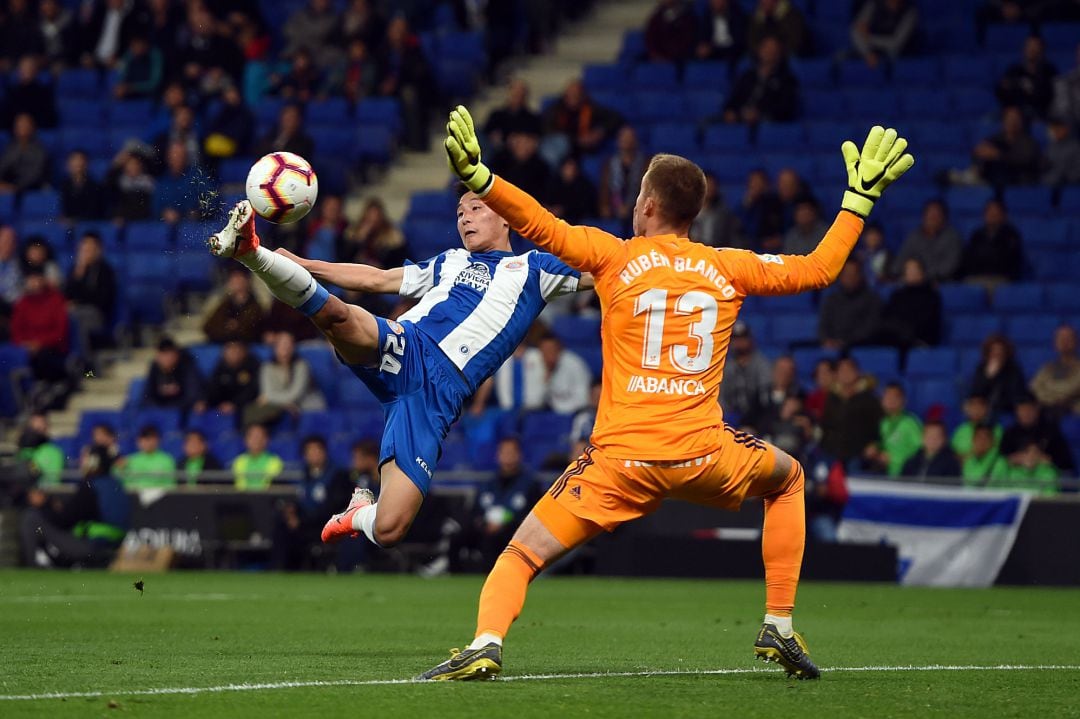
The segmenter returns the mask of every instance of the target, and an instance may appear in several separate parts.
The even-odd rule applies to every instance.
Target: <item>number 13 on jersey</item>
[[[712,333],[716,325],[718,308],[716,299],[707,293],[694,290],[679,296],[674,303],[673,314],[677,316],[691,315],[700,310],[701,318],[689,326],[689,337],[697,341],[695,347],[685,344],[672,344],[670,348],[670,361],[678,370],[688,373],[698,373],[706,371],[711,365],[714,346]],[[658,369],[661,364],[668,294],[668,290],[652,288],[644,292],[636,298],[634,316],[644,315],[645,327],[641,366],[646,369]]]

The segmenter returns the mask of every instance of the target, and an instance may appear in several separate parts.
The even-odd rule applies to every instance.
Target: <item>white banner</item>
[[[947,587],[986,587],[993,584],[1014,543],[1018,528],[1026,512],[1030,496],[1026,493],[932,486],[891,481],[848,479],[850,496],[838,530],[840,542],[887,543],[897,547],[899,558],[898,579],[902,584]]]

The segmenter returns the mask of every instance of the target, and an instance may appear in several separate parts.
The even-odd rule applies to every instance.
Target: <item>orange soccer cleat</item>
[[[324,526],[321,535],[322,542],[328,544],[335,543],[349,537],[354,538],[360,535],[360,531],[353,529],[352,518],[359,509],[374,504],[375,500],[373,493],[369,489],[357,487],[354,491],[351,499],[345,511],[333,515]]]
[[[248,200],[242,200],[236,204],[230,212],[225,227],[208,238],[207,244],[212,254],[218,257],[229,258],[234,258],[256,251],[260,245],[260,240],[255,232],[254,221],[255,214]]]

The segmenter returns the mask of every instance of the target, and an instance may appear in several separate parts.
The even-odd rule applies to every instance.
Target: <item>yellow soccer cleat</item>
[[[460,650],[456,649],[451,650],[451,658],[422,674],[417,677],[418,680],[447,681],[492,680],[497,678],[502,669],[501,652],[502,646],[490,642],[482,648]]]
[[[794,676],[799,680],[820,678],[820,671],[809,658],[809,652],[805,640],[795,631],[791,637],[782,637],[774,624],[763,624],[754,646],[755,658],[768,662],[777,662],[783,666],[789,677]]]

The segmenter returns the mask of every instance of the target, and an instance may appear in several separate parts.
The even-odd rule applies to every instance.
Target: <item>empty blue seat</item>
[[[678,118],[686,112],[685,100],[683,94],[676,92],[665,92],[653,90],[635,92],[630,115],[632,120],[650,123],[670,121],[673,117]]]
[[[1070,314],[1074,316],[1080,316],[1080,295],[1075,284],[1054,284],[1046,286],[1046,298],[1050,310]]]
[[[806,313],[813,312],[814,306],[814,295],[808,291],[795,294],[757,297],[752,306],[756,309],[770,314],[791,312],[800,313]]]
[[[996,107],[996,101],[993,93],[980,87],[961,87],[950,90],[950,102],[952,109],[959,117],[974,117],[994,111]],[[981,84],[985,80],[979,80]]]
[[[556,318],[552,324],[551,329],[566,345],[574,347],[585,345],[594,345],[599,346],[600,338],[600,319],[592,317],[581,317],[569,315]]]
[[[1022,23],[1018,24],[997,24],[988,26],[985,38],[985,47],[987,51],[1004,54],[1019,55],[1026,38],[1030,33],[1030,29],[1027,24]]]
[[[151,99],[129,99],[131,100],[115,101],[105,105],[105,114],[109,124],[124,125],[128,126],[150,122],[153,113],[154,105]]]
[[[972,312],[984,310],[988,304],[985,290],[982,286],[953,283],[939,285],[939,291],[942,298],[943,309],[948,313],[963,312]]]
[[[993,306],[995,310],[1006,312],[1032,312],[1041,308],[1044,301],[1043,286],[1036,284],[1012,284],[999,286],[995,291],[993,297]]]
[[[408,213],[409,218],[422,219],[445,220],[455,215],[458,202],[457,193],[441,190],[421,191],[412,193],[409,200]]]
[[[77,244],[82,238],[84,234],[89,233],[96,234],[101,240],[107,251],[115,252],[119,248],[121,231],[117,226],[109,222],[103,221],[89,221],[79,223],[74,227],[72,235],[72,241]]]
[[[802,125],[794,123],[787,124],[769,123],[762,123],[757,130],[756,142],[759,148],[770,151],[781,150],[801,150],[805,145],[806,138]]]
[[[373,97],[363,99],[356,107],[355,112],[357,124],[365,126],[372,125],[380,125],[390,128],[395,134],[400,131],[401,119],[400,102],[395,98],[386,98]]]
[[[176,257],[173,253],[161,252],[134,252],[128,254],[128,277],[133,281],[141,281],[162,283],[162,290],[176,286]]]
[[[1017,351],[1017,357],[1026,377],[1030,379],[1046,364],[1056,359],[1057,354],[1049,344],[1041,345],[1028,345],[1019,347]]]
[[[871,118],[878,118],[878,121],[893,120],[899,115],[899,100],[897,94],[889,90],[867,89],[856,89],[843,90],[847,98],[848,113],[853,119],[864,120]]]
[[[747,175],[753,170],[762,167],[761,159],[753,154],[739,153],[708,154],[701,157],[700,164],[705,171],[710,172],[722,183],[732,183],[741,184],[745,183]]]
[[[315,152],[322,156],[347,156],[353,149],[357,135],[356,131],[342,124],[313,124],[309,126],[311,134],[315,141]],[[380,128],[383,132],[387,132],[384,128]],[[315,167],[322,169],[317,163]]]
[[[677,84],[678,80],[675,64],[669,63],[643,63],[634,67],[630,75],[633,86],[644,89],[668,89]]]
[[[956,213],[981,213],[986,203],[994,197],[992,188],[982,186],[958,186],[950,189],[948,193],[947,198],[950,210]]]
[[[834,152],[836,147],[846,139],[853,138],[859,138],[859,134],[865,132],[865,128],[850,122],[827,120],[816,120],[804,123],[805,130],[808,144],[814,147],[826,148]],[[899,182],[896,187],[890,188],[890,190],[899,189]]]
[[[302,346],[298,348],[297,354],[309,364],[313,378],[325,397],[329,398],[335,392],[337,384],[339,363],[329,347],[321,346]]]
[[[851,122],[848,98],[842,90],[826,90],[810,88],[802,93],[802,107],[805,115],[820,121],[829,120]],[[858,126],[863,127],[861,121]]]
[[[135,410],[141,406],[145,391],[147,381],[145,377],[133,378],[129,383],[126,392],[125,398],[124,411],[129,412]]]
[[[774,317],[772,324],[772,339],[774,343],[781,345],[789,345],[795,343],[816,341],[817,335],[818,317],[812,313],[791,314]]]
[[[744,150],[750,142],[746,126],[742,125],[732,125],[724,124],[710,126],[705,131],[703,141],[703,149],[707,151],[730,150]]]
[[[297,434],[302,437],[310,435],[318,435],[328,438],[338,434],[346,434],[351,430],[347,425],[345,413],[340,411],[306,411],[299,416],[297,424]]]
[[[371,404],[361,408],[349,410],[343,413],[345,417],[345,425],[350,433],[358,437],[377,437],[381,435],[385,421],[384,411],[381,405],[372,397]]]
[[[100,88],[100,76],[97,70],[85,69],[68,69],[58,75],[57,84],[57,95],[61,97],[70,98],[76,97],[93,99],[99,96]]]
[[[1066,250],[1070,248],[1070,223],[1051,218],[1040,218],[1021,217],[1014,220],[1023,238],[1024,244],[1028,246]]]
[[[339,123],[346,122],[351,116],[351,107],[348,101],[342,97],[330,97],[322,99],[315,100],[308,103],[306,107],[306,120],[312,124]]]
[[[729,86],[729,77],[728,64],[723,62],[692,62],[687,64],[684,70],[683,84],[688,89],[726,90]]]
[[[630,30],[624,33],[621,47],[618,58],[619,63],[624,66],[637,61],[645,55],[645,42],[643,30]]]
[[[395,141],[392,131],[384,126],[372,126],[367,128],[362,132],[356,133],[353,148],[354,155],[358,160],[380,164],[388,163],[392,157]]]
[[[851,60],[841,63],[838,67],[839,84],[843,87],[880,87],[886,83],[884,65],[880,64],[875,67],[871,67],[861,60]]]
[[[915,379],[930,377],[955,377],[959,360],[959,355],[956,349],[947,347],[938,347],[936,348],[913,348],[906,357],[905,375],[910,378]]]
[[[942,405],[946,407],[956,406],[960,400],[960,386],[956,378],[942,378],[938,379],[929,379],[913,380],[908,383],[908,407],[919,416],[924,416],[928,409],[936,405]]]
[[[1031,213],[1035,214],[1044,213],[1049,214],[1052,209],[1052,195],[1049,188],[1040,186],[1018,186],[1005,188],[1004,200],[1010,212],[1017,213]]]
[[[20,216],[25,220],[54,220],[59,213],[59,196],[54,190],[38,190],[26,192],[22,195],[19,205]]]
[[[188,415],[186,424],[188,430],[198,430],[207,436],[211,441],[220,436],[234,436],[239,423],[239,416],[235,414],[226,414],[211,410],[200,413],[193,412]],[[218,458],[227,464],[231,458],[219,455]]]
[[[116,431],[122,430],[124,416],[122,410],[84,410],[79,419],[79,429],[78,436],[82,444],[90,440],[93,427],[97,425],[105,425]]]
[[[720,114],[724,100],[724,96],[722,92],[715,90],[694,90],[684,93],[685,101],[685,108],[688,118],[700,122]]]
[[[835,85],[835,73],[832,60],[827,58],[805,58],[792,62],[792,69],[802,87],[831,87]]]
[[[1059,49],[1074,52],[1080,37],[1080,23],[1047,23],[1041,27],[1041,35],[1048,49]],[[1068,67],[1059,65],[1058,70],[1062,72],[1066,71]]]
[[[614,64],[588,64],[583,71],[583,80],[587,89],[591,92],[602,91],[620,91],[624,86],[626,81],[624,68]]]
[[[905,118],[920,119],[942,119],[950,117],[949,96],[946,90],[940,89],[915,88],[904,90],[900,95],[900,108]]]
[[[943,76],[949,86],[961,86],[965,85],[972,86],[984,84],[987,77],[992,76],[993,68],[989,58],[980,54],[952,54],[944,57],[942,61]]]
[[[192,356],[200,373],[205,377],[210,376],[217,364],[221,354],[221,346],[214,344],[204,344],[200,345],[193,345],[186,348],[187,352]]]
[[[57,107],[61,127],[78,126],[89,129],[102,127],[105,121],[105,115],[102,103],[97,99],[77,98],[62,98],[58,98]]]
[[[1048,316],[1042,313],[1033,313],[1024,315],[1016,315],[1006,319],[1006,334],[1015,344],[1025,344],[1050,346],[1054,334],[1060,323],[1059,318],[1055,315]]]
[[[125,235],[125,243],[128,248],[136,251],[140,249],[149,250],[162,250],[167,248],[172,244],[173,226],[164,222],[156,221],[139,221],[127,224]],[[202,239],[205,245],[205,235]]]
[[[978,313],[980,314],[966,314],[946,315],[949,343],[953,345],[978,345],[990,334],[1001,331],[1003,326],[1002,319],[995,315]]]
[[[179,431],[181,424],[181,413],[179,409],[163,408],[143,408],[136,410],[130,419],[130,425],[136,432],[145,426],[154,426],[162,435],[172,432]]]
[[[15,195],[11,193],[0,194],[0,222],[8,224],[13,221],[15,213]]]
[[[341,382],[333,396],[326,398],[331,405],[336,404],[350,409],[365,408],[369,409],[380,406],[378,401],[367,387],[358,380],[352,381],[348,379]]]
[[[899,377],[899,352],[893,347],[859,347],[851,350],[850,354],[858,362],[861,369],[865,372],[875,376],[882,381],[888,381]]]
[[[941,66],[937,58],[900,58],[893,66],[892,74],[894,84],[901,85],[937,85],[941,79]]]
[[[526,446],[540,437],[547,437],[559,440],[565,443],[569,435],[573,419],[573,414],[564,414],[542,411],[540,412],[530,412],[523,414],[521,422],[521,434],[525,442]]]
[[[698,146],[697,135],[697,127],[691,123],[662,123],[654,126],[650,134],[649,146],[652,150],[658,152],[665,152],[683,155],[690,155],[696,152]]]

